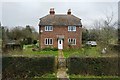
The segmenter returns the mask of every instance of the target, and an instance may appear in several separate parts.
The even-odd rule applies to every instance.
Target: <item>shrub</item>
[[[117,76],[118,74],[118,58],[116,57],[97,57],[99,58],[91,57],[70,57],[67,62],[68,62],[68,72],[71,74],[75,74],[88,75],[103,76],[101,75],[105,76],[103,75],[108,76],[115,76],[113,75]]]
[[[55,48],[47,47],[42,50],[44,51],[57,51],[58,49],[59,48]]]
[[[52,48],[51,47],[47,47],[41,50],[45,51],[51,51]]]
[[[37,44],[37,40],[33,40],[33,44]]]
[[[58,51],[58,48],[52,48],[52,51]]]
[[[3,59],[2,62],[3,66],[2,70],[3,74],[2,72],[2,78],[6,80],[6,79],[15,78],[22,78],[20,79],[25,78],[31,78],[36,76],[40,76],[39,77],[47,73],[53,73],[55,70],[55,57],[51,56],[41,57],[21,57],[23,56],[13,57],[9,56],[8,58],[8,56],[6,57],[1,58]]]

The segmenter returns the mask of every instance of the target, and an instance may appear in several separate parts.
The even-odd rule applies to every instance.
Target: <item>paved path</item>
[[[63,54],[62,50],[59,50],[58,53],[58,67],[57,76],[58,80],[70,80],[68,77],[67,73],[66,72],[66,61]]]

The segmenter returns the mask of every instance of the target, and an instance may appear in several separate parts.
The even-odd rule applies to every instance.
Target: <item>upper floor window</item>
[[[53,26],[45,26],[45,31],[53,31]]]
[[[76,39],[74,38],[69,38],[68,41],[69,44],[72,45],[76,45]]]
[[[68,26],[68,31],[76,31],[76,26]]]

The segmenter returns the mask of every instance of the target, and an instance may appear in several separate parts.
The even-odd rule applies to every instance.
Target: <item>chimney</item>
[[[50,8],[50,13],[49,11],[50,15],[54,15],[55,13],[54,8]]]
[[[68,10],[67,14],[70,15],[71,15],[71,9],[68,9]]]

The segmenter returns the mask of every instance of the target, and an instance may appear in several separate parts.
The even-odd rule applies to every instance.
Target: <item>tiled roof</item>
[[[51,14],[48,15],[44,17],[40,18],[40,22],[39,25],[71,25],[82,26],[81,21],[82,20],[78,18],[73,15],[49,15]]]

